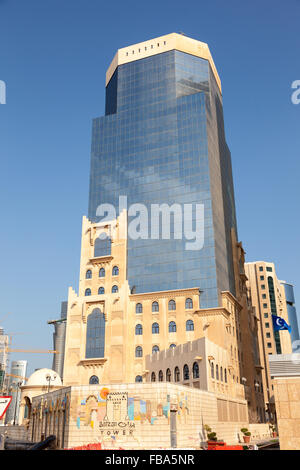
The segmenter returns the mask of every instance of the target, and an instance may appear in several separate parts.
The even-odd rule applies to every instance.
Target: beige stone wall
[[[245,401],[222,396],[184,386],[167,383],[142,383],[133,384],[69,387],[33,399],[33,411],[29,431],[34,440],[39,440],[41,433],[57,435],[61,447],[73,447],[98,442],[105,448],[143,449],[170,448],[170,415],[172,407],[176,409],[177,447],[197,448],[207,440],[203,425],[208,424],[217,434],[218,438],[232,444],[241,441],[241,427],[247,427],[247,405]],[[262,435],[265,429],[258,430]]]
[[[159,381],[161,371],[163,381],[167,381],[167,369],[171,371],[170,382],[178,382],[184,385],[220,394],[237,398],[245,398],[244,386],[237,381],[232,370],[232,358],[230,352],[226,349],[219,346],[204,337],[194,341],[179,345],[175,348],[168,349],[146,357],[147,378],[147,382]],[[188,366],[189,372],[189,378],[185,380],[184,373],[184,366]],[[199,374],[194,374],[193,368],[193,364],[197,364],[199,369]],[[179,381],[175,375],[175,368],[179,368]]]
[[[300,450],[300,378],[291,378],[289,377],[285,378],[274,378],[274,393],[277,417],[278,430],[281,450]]]
[[[134,382],[137,376],[146,377],[145,356],[152,354],[153,347],[157,347],[161,350],[168,349],[171,344],[178,345],[204,337],[215,344],[224,351],[228,368],[233,388],[240,388],[241,373],[239,352],[240,344],[239,330],[241,306],[229,292],[221,293],[222,307],[202,310],[198,287],[181,290],[154,292],[139,294],[130,293],[128,282],[126,278],[127,255],[126,224],[126,213],[124,212],[116,221],[92,224],[87,218],[83,217],[79,289],[79,296],[71,287],[69,290],[64,368],[64,385],[88,385],[91,376],[97,376],[100,383],[119,383]],[[103,358],[86,358],[87,319],[96,307],[105,315],[105,351]],[[111,255],[98,257],[93,256],[96,239],[103,233],[109,234],[112,238]],[[187,330],[185,323],[191,319],[195,328],[191,331]],[[172,332],[169,328],[170,322],[176,322],[176,331]],[[138,324],[142,326],[142,334],[137,335],[135,331]],[[154,333],[152,327],[157,322],[160,332]],[[119,272],[117,276],[113,275],[113,266],[118,266]],[[158,311],[153,311],[152,302],[158,302]],[[222,392],[221,384],[215,384],[214,390]],[[105,277],[99,277],[99,271],[102,267],[105,271]],[[142,348],[142,354],[139,358],[136,353],[136,348]],[[112,285],[118,286],[118,293],[112,293]],[[170,309],[169,301],[175,301],[175,309]],[[100,287],[104,288],[105,294],[97,294]],[[137,304],[141,304],[142,312],[136,311]],[[186,305],[186,299],[191,299],[192,306]],[[86,289],[90,289],[91,295],[85,296]],[[88,270],[91,277],[85,276]]]

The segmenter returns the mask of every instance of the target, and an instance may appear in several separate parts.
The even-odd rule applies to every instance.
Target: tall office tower
[[[9,339],[8,335],[5,335],[3,328],[0,327],[0,392],[3,388],[5,379],[5,375],[7,371],[8,365],[8,355],[7,350],[9,343]]]
[[[256,314],[259,318],[258,329],[258,333],[260,356],[260,361],[264,369],[262,374],[264,395],[266,406],[272,414],[274,411],[273,383],[270,376],[268,356],[272,354],[290,354],[292,351],[291,336],[288,330],[277,331],[273,331],[272,314],[282,318],[289,324],[286,296],[284,287],[277,277],[274,263],[260,261],[245,264],[245,271],[248,279],[247,284],[252,299],[252,303],[256,310]]]
[[[292,348],[293,352],[299,352],[300,342],[300,338],[299,334],[297,314],[295,306],[295,301],[294,294],[293,285],[288,283],[284,281],[280,281],[281,286],[283,287],[289,323],[291,327],[291,334]]]
[[[231,229],[236,230],[235,205],[230,152],[225,140],[221,85],[219,77],[207,44],[174,33],[118,50],[107,72],[106,79],[106,99],[105,116],[94,119],[93,125],[88,218],[93,222],[102,219],[96,215],[99,204],[112,204],[119,215],[119,196],[127,196],[127,208],[136,203],[146,205],[149,216],[148,237],[144,234],[138,239],[128,236],[128,251],[127,278],[132,292],[139,293],[198,287],[201,291],[201,308],[221,306],[221,292],[228,291],[235,294],[231,238]],[[193,222],[195,222],[196,204],[204,205],[204,246],[199,249],[186,249],[187,238],[180,239],[185,204],[193,204]],[[165,239],[161,236],[150,238],[151,230],[156,231],[157,227],[150,224],[150,213],[152,204],[179,205],[182,211],[182,218],[179,225],[176,212],[176,226],[171,223],[171,239]],[[100,249],[100,254],[110,254],[109,239],[106,247]],[[168,215],[165,211],[161,218],[166,222]],[[129,209],[129,224],[133,219]]]
[[[11,375],[8,382],[8,393],[12,396],[12,400],[10,405],[6,413],[5,418],[5,424],[17,424],[18,420],[20,404],[20,400],[21,394],[20,387],[25,384],[25,380],[27,367],[27,361],[23,360],[17,361],[12,361],[11,366]]]
[[[58,352],[58,353],[53,354],[52,370],[56,371],[59,375],[61,379],[63,378],[64,356],[65,347],[66,327],[66,323],[68,303],[69,302],[65,301],[61,302],[61,315],[60,319],[48,321],[48,324],[54,324],[53,342],[53,346],[54,350]]]

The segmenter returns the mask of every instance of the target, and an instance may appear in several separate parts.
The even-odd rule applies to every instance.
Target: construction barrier
[[[244,450],[243,446],[241,445],[228,445],[224,442],[219,441],[217,442],[208,441],[208,449],[206,450]]]

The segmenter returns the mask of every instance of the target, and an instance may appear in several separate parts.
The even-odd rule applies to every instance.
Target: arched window
[[[175,382],[179,382],[180,380],[180,372],[178,367],[176,366],[174,370],[174,374]]]
[[[101,312],[99,308],[95,308],[92,312],[87,318],[86,343],[86,358],[100,358],[104,357],[105,341],[105,318],[104,313]]]
[[[137,324],[135,328],[135,334],[138,335],[142,335],[143,333],[143,328],[141,324]]]
[[[185,364],[183,368],[183,380],[189,380],[189,368],[187,364]]]
[[[195,379],[199,378],[199,366],[197,362],[194,362],[193,365],[193,378]]]
[[[170,348],[175,348],[176,347],[176,343],[175,345],[174,343],[170,345]]]
[[[91,279],[92,277],[92,272],[90,269],[86,271],[86,279]]]
[[[159,310],[159,305],[157,301],[154,301],[152,304],[152,312],[158,312]]]
[[[176,310],[176,304],[174,300],[170,300],[168,304],[168,310]]]
[[[219,380],[219,367],[220,366],[216,365],[216,380]]]
[[[159,332],[159,324],[155,322],[155,323],[152,324],[152,334],[158,334]]]
[[[151,377],[151,382],[155,382],[156,381],[156,377],[154,372],[152,372]]]
[[[166,380],[167,382],[171,382],[171,372],[169,368],[168,368],[166,372]]]
[[[194,324],[193,320],[187,320],[186,323],[186,331],[194,331]]]
[[[224,378],[226,384],[227,382],[227,369],[224,369]]]
[[[89,288],[88,287],[85,291],[85,296],[91,296],[91,289]]]
[[[142,313],[143,311],[142,305],[141,303],[137,303],[136,306],[136,313]]]
[[[112,285],[112,293],[118,293],[118,286],[114,285],[113,287]]]
[[[135,379],[135,382],[142,382],[142,376],[138,375],[137,375]]]
[[[104,287],[99,287],[98,292],[99,295],[101,295],[105,293],[105,291]]]
[[[223,369],[221,365],[220,370],[220,380],[223,381]]]
[[[114,266],[112,271],[112,275],[115,276],[119,275],[119,270],[118,266]]]
[[[90,385],[94,385],[99,384],[99,378],[96,376],[94,375],[90,377],[89,382]]]
[[[99,277],[105,277],[105,270],[102,266],[102,268],[100,268],[99,273]]]
[[[160,370],[158,376],[159,382],[163,382],[163,372],[164,371]]]
[[[214,364],[213,361],[210,365],[211,371],[211,378],[215,379],[214,378]]]
[[[192,309],[193,307],[193,302],[191,298],[187,298],[185,302],[185,309]]]
[[[142,357],[143,355],[143,351],[141,346],[137,346],[135,350],[135,357]]]
[[[172,322],[169,322],[169,332],[176,332],[176,323],[174,321],[170,321]]]
[[[95,241],[94,246],[94,257],[98,257],[111,255],[111,238],[107,237],[103,238],[98,237]]]
[[[152,353],[156,353],[159,352],[159,346],[155,345],[152,347]]]

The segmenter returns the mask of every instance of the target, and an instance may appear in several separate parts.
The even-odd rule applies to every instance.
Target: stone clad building
[[[220,80],[207,44],[174,33],[119,50],[107,72],[105,116],[93,120],[89,206],[88,218],[83,216],[82,230],[79,289],[69,288],[64,355],[63,386],[42,395],[31,396],[30,436],[37,441],[42,434],[56,433],[60,447],[70,447],[98,441],[105,447],[139,448],[168,447],[175,445],[170,436],[176,435],[176,446],[198,448],[205,439],[204,425],[208,424],[224,439],[236,443],[240,438],[240,427],[252,426],[255,437],[269,435],[265,420],[263,392],[255,386],[262,382],[257,340],[257,318],[247,293],[243,246],[238,242],[230,152],[225,138]],[[160,236],[160,221],[165,222],[170,213],[162,212],[147,234],[134,237],[129,228],[138,206],[150,211],[159,204],[180,208],[197,204],[203,209],[201,223],[204,231],[203,244],[196,249],[187,249],[181,228],[174,221],[186,222],[175,213],[168,237]],[[119,214],[100,219],[110,208],[119,206]],[[120,205],[120,196],[127,199],[128,207]],[[192,214],[189,223],[198,222],[196,215]]]

